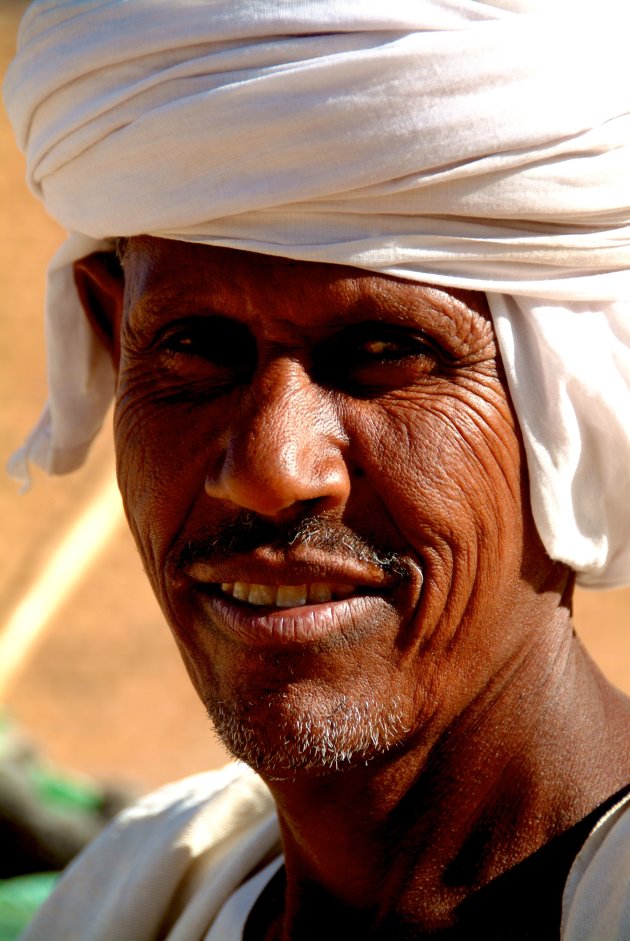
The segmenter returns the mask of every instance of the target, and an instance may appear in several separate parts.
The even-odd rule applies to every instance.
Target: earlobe
[[[74,263],[74,278],[80,300],[86,315],[96,335],[110,353],[117,369],[120,357],[120,332],[122,320],[124,289],[124,275],[119,261],[113,252],[96,252],[79,260]]]

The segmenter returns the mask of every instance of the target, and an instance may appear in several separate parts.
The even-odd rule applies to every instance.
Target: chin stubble
[[[385,753],[404,740],[410,729],[403,719],[399,700],[393,698],[386,704],[372,700],[353,701],[343,696],[332,705],[315,704],[297,709],[286,701],[278,708],[269,700],[267,721],[261,718],[261,704],[214,702],[206,702],[207,711],[218,737],[231,755],[271,778],[287,779],[302,771],[326,773],[369,761]]]

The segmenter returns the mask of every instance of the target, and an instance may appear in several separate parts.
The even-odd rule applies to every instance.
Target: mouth
[[[255,577],[248,580],[245,572],[236,574],[235,565],[230,565],[231,571],[220,572],[204,563],[196,563],[187,569],[186,574],[207,625],[230,637],[255,646],[283,647],[321,642],[328,638],[354,635],[391,610],[391,594],[398,580],[374,572],[336,573],[334,580],[323,571],[309,570],[305,565],[295,566],[290,573],[285,569],[284,577],[264,566],[254,567]],[[361,576],[353,581],[352,574]]]
[[[277,650],[312,644],[353,643],[386,623],[404,618],[416,580],[410,567],[398,556],[370,558],[347,549],[334,553],[309,544],[281,550],[273,546],[261,546],[253,552],[231,554],[220,557],[189,551],[187,555],[175,557],[171,578],[174,608],[181,602],[191,604],[197,631],[249,646],[264,646]]]

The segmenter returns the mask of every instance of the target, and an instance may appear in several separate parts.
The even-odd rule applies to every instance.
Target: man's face
[[[217,248],[152,239],[132,239],[125,256],[126,283],[115,426],[120,488],[143,561],[197,690],[225,741],[239,756],[270,775],[337,766],[435,739],[493,679],[521,656],[528,642],[526,611],[533,592],[528,559],[542,557],[524,493],[520,440],[501,374],[491,321],[482,295],[409,283],[339,266],[293,262]]]

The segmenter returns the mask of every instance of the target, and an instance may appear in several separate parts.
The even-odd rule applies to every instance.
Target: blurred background
[[[175,647],[143,575],[137,554],[125,526],[114,483],[110,430],[107,426],[94,448],[86,467],[72,476],[49,479],[35,471],[31,492],[19,496],[18,486],[0,473],[0,512],[4,521],[0,557],[0,705],[51,760],[97,779],[125,781],[142,790],[174,778],[223,763],[227,757],[214,739],[208,719],[193,693]],[[0,127],[0,282],[1,286],[0,359],[1,394],[0,459],[2,465],[33,425],[46,398],[42,319],[45,267],[64,235],[29,193],[23,181],[24,167],[3,112]],[[576,628],[609,678],[630,693],[630,590],[605,593],[577,593]],[[17,25],[26,4],[23,0],[0,0],[0,37],[3,74],[14,50]]]

